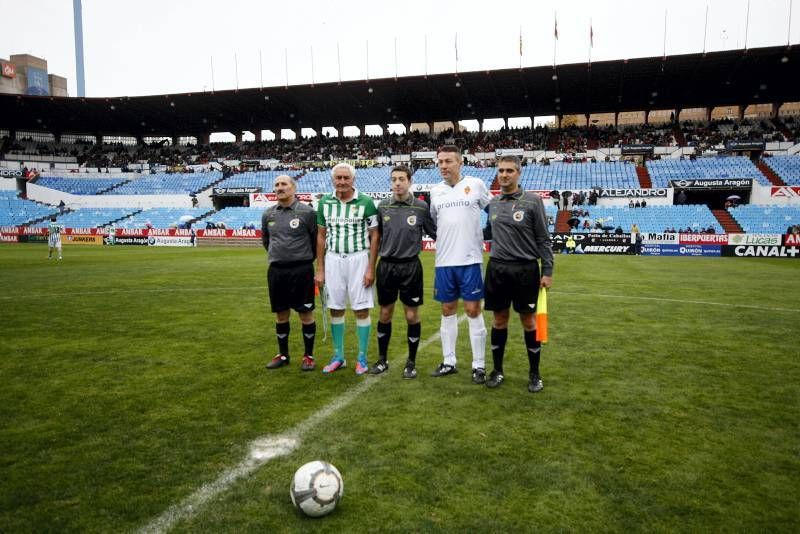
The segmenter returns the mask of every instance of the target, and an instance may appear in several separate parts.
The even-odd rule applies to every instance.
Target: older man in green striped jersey
[[[331,316],[331,331],[334,349],[334,354],[330,362],[323,370],[326,375],[346,366],[344,350],[345,311],[348,301],[355,315],[359,349],[355,373],[359,375],[368,372],[367,351],[371,328],[369,312],[374,305],[372,288],[375,277],[375,267],[379,245],[377,210],[372,198],[355,190],[355,170],[350,164],[340,163],[332,168],[333,193],[325,195],[318,203],[317,218],[318,229],[317,242],[317,270],[315,276],[316,284],[325,291]]]

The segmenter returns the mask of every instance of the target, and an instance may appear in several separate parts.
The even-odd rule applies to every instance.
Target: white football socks
[[[456,356],[455,351],[458,332],[458,319],[456,314],[448,316],[441,316],[441,322],[440,331],[443,359],[443,364],[456,366]]]
[[[481,314],[476,317],[468,317],[468,321],[473,359],[472,364],[472,368],[485,368],[485,350],[487,334],[483,317]]]

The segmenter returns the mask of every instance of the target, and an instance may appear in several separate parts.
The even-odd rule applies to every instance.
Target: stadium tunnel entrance
[[[736,189],[714,190],[709,189],[701,190],[695,190],[687,189],[683,190],[686,195],[686,204],[705,204],[711,209],[725,209],[725,205],[727,200],[732,197],[739,197],[734,204],[745,204],[749,203],[751,192],[749,189]],[[674,204],[679,204],[676,200]]]
[[[215,210],[219,211],[220,210],[229,207],[249,207],[249,194],[243,194],[241,195],[212,195],[212,202]]]

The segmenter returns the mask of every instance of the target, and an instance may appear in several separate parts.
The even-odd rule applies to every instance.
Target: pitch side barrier
[[[643,233],[641,254],[649,256],[762,257],[800,259],[800,234],[721,234]],[[107,229],[89,228],[66,228],[62,233],[62,244],[69,245],[158,246],[246,246],[261,247],[261,229],[176,229],[118,228],[111,237]],[[618,234],[600,233],[554,233],[552,237],[554,253],[565,253],[568,237],[575,239],[575,254],[635,254],[635,237],[629,233]],[[0,242],[15,243],[36,242],[43,243],[47,241],[48,229],[12,226],[0,227]],[[422,250],[428,252],[436,250],[435,241],[424,238]],[[484,252],[491,251],[491,242],[484,242]]]

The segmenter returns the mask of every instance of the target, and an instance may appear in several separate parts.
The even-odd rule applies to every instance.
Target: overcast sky
[[[345,80],[478,70],[519,67],[552,64],[554,53],[554,17],[558,19],[557,63],[585,62],[589,55],[589,21],[594,31],[593,61],[662,55],[664,47],[664,22],[666,9],[666,53],[670,55],[703,51],[714,51],[745,47],[748,0],[596,1],[569,0],[551,1],[401,1],[313,0],[309,1],[185,0],[83,0],[86,96],[128,96],[237,88],[241,88],[283,85],[290,85],[312,83],[312,48],[314,82]],[[6,16],[0,36],[0,58],[24,52],[47,59],[49,72],[67,77],[69,94],[77,95],[72,0],[0,0],[0,12]],[[800,42],[800,2],[794,2],[790,29],[790,0],[751,0],[747,47],[751,48]],[[704,33],[707,5],[709,22]],[[523,55],[519,57],[521,31]]]

